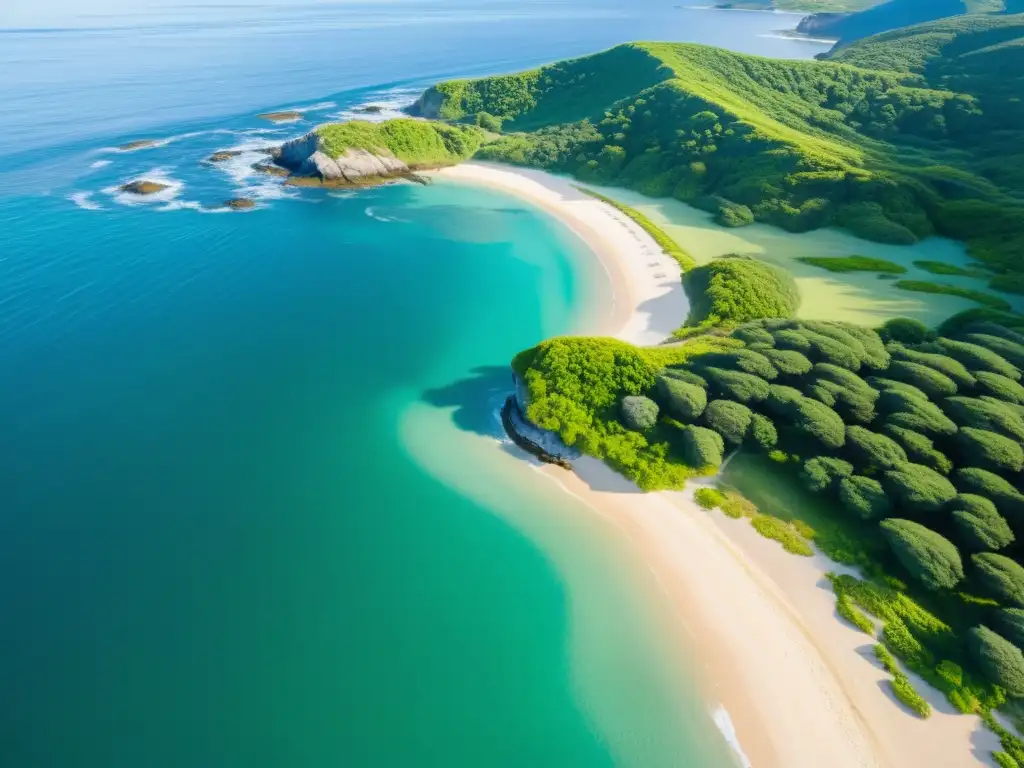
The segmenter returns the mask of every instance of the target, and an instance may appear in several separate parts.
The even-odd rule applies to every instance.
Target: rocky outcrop
[[[145,149],[154,147],[158,144],[157,140],[146,139],[144,140],[135,140],[118,146],[117,149],[121,151],[133,151],[141,149]]]
[[[242,151],[236,150],[223,150],[214,153],[207,158],[207,162],[212,163],[217,163],[224,162],[240,155]]]
[[[146,180],[136,180],[119,186],[120,191],[137,195],[150,195],[158,193],[169,188],[169,185],[157,182]]]
[[[802,19],[796,29],[797,33],[812,37],[838,38],[841,34],[842,22],[850,17],[850,13],[841,13],[825,12],[813,14]]]
[[[236,198],[225,201],[224,206],[234,210],[250,210],[256,207],[256,202],[249,198]]]
[[[514,375],[515,393],[509,395],[501,411],[502,423],[508,436],[516,445],[542,461],[558,465],[570,470],[572,461],[580,458],[581,454],[579,450],[566,445],[555,432],[537,427],[524,414],[521,405],[527,403],[525,388],[518,377]]]
[[[365,106],[357,107],[352,111],[362,114],[380,114],[384,111],[384,107],[380,105],[367,105]]]
[[[440,119],[440,111],[446,97],[433,85],[425,91],[414,103],[405,109],[406,113],[412,116],[430,119]]]
[[[324,150],[324,139],[314,131],[304,136],[285,143],[271,156],[276,163],[300,176],[331,183],[350,184],[363,184],[394,177],[404,177],[411,171],[406,164],[385,150],[373,153],[363,149],[350,148],[336,158],[329,156]]]

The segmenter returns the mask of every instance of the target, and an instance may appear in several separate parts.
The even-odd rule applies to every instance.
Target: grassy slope
[[[316,131],[323,137],[327,154],[336,158],[350,148],[361,149],[376,153],[388,152],[412,167],[450,164],[470,157],[479,147],[483,139],[483,132],[474,127],[457,126],[406,119],[398,119],[379,123],[353,121],[319,126]]]
[[[952,20],[879,36],[847,48],[826,62],[778,61],[691,44],[652,43],[624,45],[603,53],[517,75],[437,85],[433,92],[442,100],[441,116],[457,120],[484,110],[505,118],[508,136],[483,149],[484,157],[569,172],[585,181],[628,186],[654,196],[671,196],[717,212],[739,208],[738,223],[756,218],[797,232],[837,223],[864,237],[884,242],[909,243],[936,231],[972,243],[974,253],[1004,273],[1020,271],[1018,255],[1024,240],[1024,159],[1017,80],[1002,73],[1024,71],[1017,60],[1024,52],[1024,16]]]

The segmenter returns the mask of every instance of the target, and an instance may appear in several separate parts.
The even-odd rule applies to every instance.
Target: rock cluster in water
[[[124,184],[119,187],[120,191],[138,195],[150,195],[158,193],[169,188],[169,185],[148,180],[136,180]]]

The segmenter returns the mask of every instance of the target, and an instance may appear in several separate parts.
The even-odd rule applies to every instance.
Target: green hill
[[[886,40],[875,37],[848,48],[829,61],[809,62],[771,60],[693,44],[637,43],[517,75],[442,83],[426,92],[414,108],[421,115],[459,121],[487,113],[502,119],[506,135],[482,148],[478,157],[570,173],[585,181],[627,186],[653,196],[671,196],[717,213],[721,222],[734,225],[758,219],[796,232],[836,224],[868,239],[906,244],[936,232],[969,241],[973,254],[1003,273],[1016,275],[1024,248],[1024,164],[1020,155],[1021,122],[1013,116],[1021,103],[1012,88],[999,85],[1007,59],[1019,55],[1024,16],[1006,16],[995,26],[970,27],[942,45],[921,26]],[[992,163],[992,146],[1004,146],[999,163]],[[1002,280],[1002,287],[1022,287],[1013,275]]]

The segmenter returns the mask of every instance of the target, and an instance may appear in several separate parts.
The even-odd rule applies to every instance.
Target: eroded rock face
[[[444,101],[444,96],[433,86],[428,89],[410,106],[405,110],[408,114],[429,119],[440,119],[440,109]]]
[[[372,153],[366,150],[350,148],[337,158],[333,158],[323,151],[323,140],[317,133],[313,132],[283,144],[274,156],[277,164],[299,175],[331,182],[344,182],[356,184],[377,178],[384,178],[406,174],[410,171],[406,164],[388,152]]]

